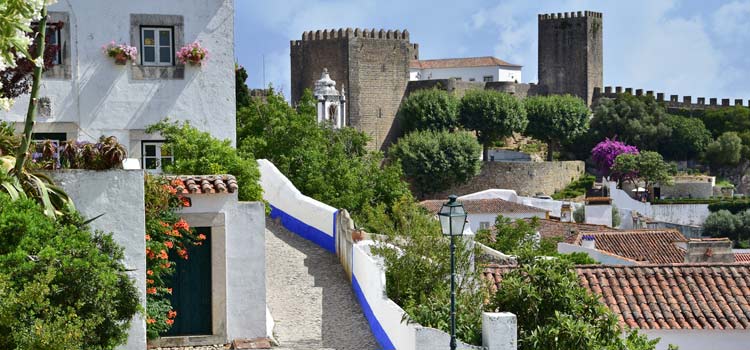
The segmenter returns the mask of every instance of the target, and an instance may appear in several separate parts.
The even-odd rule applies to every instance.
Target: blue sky
[[[288,97],[290,80],[289,40],[300,38],[303,31],[310,30],[354,27],[410,30],[412,42],[420,43],[420,57],[424,59],[491,55],[523,66],[523,82],[535,82],[537,74],[537,14],[588,10],[604,12],[604,84],[638,88],[671,94],[723,98],[750,98],[750,20],[750,0],[718,1],[690,0],[619,0],[495,1],[473,0],[352,0],[348,1],[296,0],[259,1],[236,0],[236,59],[248,69],[250,87],[262,87],[264,81],[263,56],[265,56],[265,82],[281,89]]]

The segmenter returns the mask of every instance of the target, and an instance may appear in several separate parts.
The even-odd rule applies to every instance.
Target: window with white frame
[[[493,76],[484,76],[483,79],[484,82],[493,82]]]
[[[142,141],[142,161],[144,169],[149,170],[161,171],[165,165],[170,164],[175,160],[169,147],[167,147],[163,141]]]
[[[174,59],[174,40],[172,27],[141,27],[141,56],[143,65],[158,66],[169,66],[173,65]]]
[[[62,47],[61,28],[57,25],[49,25],[47,28],[47,36],[49,40],[48,44],[51,46],[56,47],[55,53],[52,59],[52,65],[58,65],[62,64]]]
[[[482,221],[479,226],[480,229],[485,230],[490,228],[490,222]]]

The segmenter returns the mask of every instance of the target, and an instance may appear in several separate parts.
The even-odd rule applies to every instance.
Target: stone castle
[[[502,91],[522,97],[544,94],[571,94],[580,97],[591,104],[595,90],[600,91],[603,83],[602,13],[580,10],[579,12],[538,15],[539,35],[539,69],[538,84],[528,84],[512,82],[469,82],[452,79],[409,81],[409,68],[411,60],[419,60],[419,45],[410,42],[409,32],[396,30],[343,29],[303,32],[301,40],[291,41],[291,92],[292,103],[297,103],[305,89],[312,89],[326,67],[331,78],[344,86],[348,102],[348,125],[365,132],[372,138],[372,148],[384,149],[401,135],[401,129],[396,116],[401,102],[411,91],[436,87],[454,92],[459,95],[470,89],[490,89]]]

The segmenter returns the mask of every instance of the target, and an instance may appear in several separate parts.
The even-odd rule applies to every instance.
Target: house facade
[[[506,62],[495,57],[488,57],[450,58],[445,59],[413,60],[410,63],[410,81],[421,80],[446,79],[454,78],[456,80],[476,82],[521,82],[522,66]]]
[[[60,47],[55,66],[45,72],[40,93],[39,111],[34,129],[36,139],[96,141],[101,135],[114,136],[128,149],[129,158],[139,158],[144,168],[158,168],[172,159],[167,149],[162,149],[159,135],[146,134],[145,128],[165,118],[177,121],[185,121],[217,138],[235,141],[234,6],[233,0],[181,0],[109,2],[90,0],[69,0],[49,6],[49,27],[50,43]],[[175,57],[180,48],[196,41],[209,51],[209,59],[201,65],[183,64]],[[101,47],[113,41],[117,44],[127,44],[138,49],[137,58],[119,66]],[[20,130],[26,114],[28,99],[28,95],[18,98],[12,111],[0,113],[0,119],[16,123]]]
[[[483,199],[460,199],[467,214],[467,218],[469,226],[473,232],[483,229],[491,229],[495,224],[498,215],[512,219],[519,219],[534,218],[547,219],[549,215],[548,211],[543,209],[509,201],[499,198],[487,198]],[[419,204],[432,213],[438,213],[445,200],[425,200]]]

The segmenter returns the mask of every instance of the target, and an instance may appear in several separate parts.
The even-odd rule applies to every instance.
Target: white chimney
[[[581,246],[588,249],[596,249],[595,239],[595,235],[583,235],[581,239]]]

